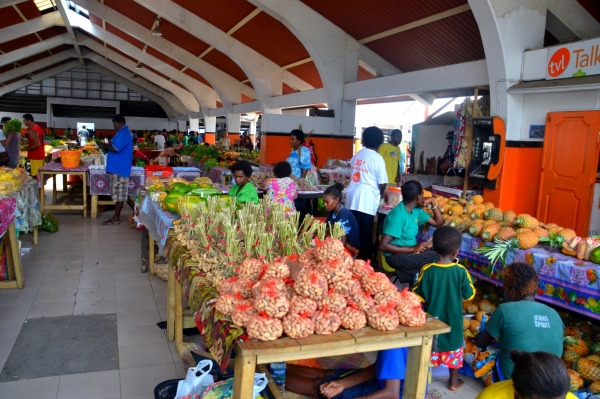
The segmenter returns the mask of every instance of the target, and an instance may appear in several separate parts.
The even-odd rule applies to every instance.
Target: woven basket
[[[80,151],[76,151],[62,150],[60,154],[62,165],[64,169],[73,169],[79,167],[81,155]]]

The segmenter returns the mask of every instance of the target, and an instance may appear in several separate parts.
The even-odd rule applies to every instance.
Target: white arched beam
[[[12,64],[21,60],[41,53],[47,51],[64,44],[72,44],[70,39],[67,33],[66,33],[40,42],[38,42],[26,47],[0,55],[0,66]]]
[[[55,0],[54,2],[65,24],[68,34],[72,41],[76,52],[80,62],[81,66],[84,66],[84,62],[82,56],[81,51],[77,42],[74,31],[71,25],[68,20],[66,13],[67,8],[65,0]]]
[[[4,95],[34,83],[38,82],[56,75],[76,67],[79,67],[80,65],[79,61],[75,60],[70,62],[56,67],[32,76],[32,80],[28,80],[25,78],[7,85],[0,88],[0,97]]]
[[[143,63],[150,66],[160,72],[182,84],[194,95],[199,104],[205,104],[209,106],[216,103],[216,92],[210,87],[198,81],[156,58],[143,51],[137,47],[113,34],[92,24],[86,25],[81,24],[79,28],[84,29],[90,27],[92,28],[88,33],[95,37]],[[81,35],[78,39],[83,44],[97,52],[102,51],[103,45],[85,36]],[[77,14],[73,16],[69,14],[69,18],[84,18]]]
[[[185,108],[187,117],[201,117],[200,108],[199,104],[194,97],[189,91],[183,89],[174,83],[170,82],[166,79],[146,69],[136,69],[136,63],[116,52],[90,39],[91,42],[85,42],[86,46],[90,45],[90,48],[94,49],[96,43],[98,45],[98,49],[97,53],[109,59],[115,63],[142,77],[152,82],[175,95],[181,101]]]
[[[191,34],[211,45],[228,56],[242,68],[250,80],[253,86],[259,95],[258,99],[264,112],[268,111],[268,98],[282,94],[282,82],[293,77],[290,73],[249,47],[245,45],[183,7],[169,0],[134,0],[138,3],[167,20],[177,25]],[[290,85],[294,87],[298,87],[302,90],[312,89],[313,87],[307,84],[301,85],[302,81],[297,78]]]
[[[252,98],[257,98],[255,91],[226,73],[186,51],[169,41],[161,37],[152,35],[147,27],[141,25],[123,15],[111,8],[93,0],[78,0],[78,4],[85,8],[91,13],[146,44],[203,76],[215,90],[221,101],[225,106],[231,108],[233,104],[241,102],[241,91]],[[90,32],[97,28],[89,20],[78,20],[73,22],[78,24],[84,30]]]
[[[169,119],[179,119],[178,115],[169,102],[159,94],[155,90],[160,88],[150,84],[147,85],[152,87],[147,88],[142,86],[143,82],[141,79],[139,84],[129,78],[126,78],[86,58],[85,63],[87,68],[91,68],[104,75],[132,89],[157,103],[163,108]],[[185,117],[184,113],[180,115],[181,119]],[[182,111],[185,112],[185,111],[182,105],[181,106]]]
[[[77,56],[76,51],[72,50],[63,51],[57,54],[52,55],[42,59],[8,71],[0,74],[0,83],[6,82],[22,76],[27,76],[28,74],[47,67]]]
[[[59,13],[56,11],[41,16],[41,17],[36,18],[0,29],[0,43],[8,42],[33,33],[55,26],[64,26],[64,22]]]
[[[159,97],[165,99],[178,116],[178,119],[187,119],[187,112],[183,104],[176,96],[160,87],[144,79],[136,79],[136,84],[155,94]],[[131,71],[124,68],[103,57],[84,48],[83,51],[84,58],[89,62],[93,63],[94,67],[100,67],[112,72],[113,75],[106,75],[111,76],[117,75],[124,80],[130,81],[132,77]]]

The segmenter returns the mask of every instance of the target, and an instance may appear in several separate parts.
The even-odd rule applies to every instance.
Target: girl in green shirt
[[[232,165],[230,169],[233,175],[234,184],[229,191],[229,195],[236,198],[236,201],[241,202],[252,202],[258,205],[258,196],[256,188],[253,184],[248,181],[252,174],[252,168],[249,162],[245,161],[238,161]]]

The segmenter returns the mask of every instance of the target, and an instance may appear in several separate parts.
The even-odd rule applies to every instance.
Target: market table
[[[153,201],[148,196],[143,199],[138,217],[140,223],[144,225],[149,235],[149,271],[150,275],[154,275],[154,267],[155,255],[154,250],[155,240],[159,248],[159,253],[164,253],[163,249],[169,232],[173,227],[173,222],[179,219],[179,215],[167,211],[162,209],[159,204]]]
[[[523,262],[533,266],[539,274],[539,287],[536,299],[600,321],[600,265],[587,261],[582,261],[555,250],[549,250],[538,246],[527,250],[517,250],[514,255],[508,257],[507,264],[515,262]],[[465,233],[459,253],[462,263],[473,276],[500,286],[503,282],[503,265],[498,261],[493,271],[486,257],[473,251],[483,245],[482,240]],[[430,228],[426,231],[422,230],[417,238],[421,241],[429,240],[436,228]]]
[[[24,281],[20,256],[20,250],[16,234],[15,221],[15,212],[17,208],[17,199],[7,197],[0,199],[0,237],[2,237],[2,245],[4,249],[2,256],[0,258],[0,289],[8,289],[15,288],[22,289],[24,285]]]
[[[98,205],[115,205],[112,200],[101,201],[97,200],[99,195],[111,196],[110,183],[110,174],[106,173],[106,167],[102,165],[91,165],[89,168],[88,185],[90,189],[91,201],[91,218],[96,219],[98,211]],[[130,196],[136,196],[138,189],[143,188],[145,183],[145,170],[141,167],[132,167],[129,181],[128,192]]]
[[[206,174],[206,176],[210,178],[213,183],[217,183],[218,184],[222,183],[222,175],[231,171],[228,167],[223,167],[215,166],[210,169]]]
[[[65,169],[60,162],[51,162],[38,169],[38,180],[40,191],[40,206],[42,214],[47,210],[82,210],[85,219],[87,215],[87,175],[90,164],[86,163],[76,168],[69,169]],[[57,189],[56,180],[58,175],[71,175],[80,176],[83,183],[82,193],[83,205],[70,205],[66,203],[75,197],[75,186],[68,191],[64,191],[64,187],[62,192],[68,194],[62,204],[57,204]],[[44,184],[47,176],[53,178],[53,205],[46,205],[45,201]]]
[[[21,233],[33,232],[34,241],[34,245],[38,245],[38,227],[42,222],[42,215],[40,211],[40,205],[38,185],[36,180],[31,180],[25,183],[24,183],[20,190],[14,193],[12,197],[16,198],[16,207],[15,228]]]

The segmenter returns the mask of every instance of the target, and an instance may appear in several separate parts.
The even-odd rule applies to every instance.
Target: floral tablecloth
[[[99,165],[93,165],[89,167],[88,174],[88,179],[87,183],[90,188],[90,195],[111,195],[110,188],[110,175],[106,173],[106,169],[105,166]],[[129,182],[129,195],[134,196],[137,194],[138,189],[143,188],[145,183],[145,175],[144,168],[140,167],[132,167]]]
[[[575,312],[600,321],[600,265],[587,261],[581,261],[573,257],[565,255],[558,251],[545,249],[540,247],[536,247],[526,250],[517,250],[514,256],[510,256],[506,263],[523,262],[530,264],[537,270],[539,277],[539,289],[536,298],[541,301]],[[503,268],[501,263],[497,264],[493,271],[486,257],[477,253],[473,250],[483,245],[480,239],[463,233],[463,240],[459,255],[464,266],[468,268],[472,275],[498,285],[502,285],[503,279]],[[432,235],[435,228],[431,228],[426,232],[421,232],[418,240],[426,240]]]
[[[4,197],[0,199],[0,237],[4,236],[4,235],[15,218],[15,212],[17,208],[17,199],[8,197]],[[7,251],[2,250],[0,254],[0,281],[4,281],[8,279],[8,270],[7,259],[6,255]]]
[[[43,184],[41,180],[41,176],[40,172],[43,171],[67,172],[87,172],[91,164],[85,162],[77,168],[73,168],[65,169],[63,168],[62,163],[53,161],[48,163],[42,167],[38,171],[38,176],[37,176],[39,188],[43,188]]]
[[[170,212],[163,210],[158,203],[153,202],[149,197],[145,197],[142,202],[139,214],[139,222],[144,225],[148,231],[150,236],[156,241],[159,247],[159,251],[162,255],[164,253],[163,249],[168,235],[169,230],[173,228],[173,222],[179,219],[179,216]]]
[[[13,197],[16,199],[15,222],[15,226],[18,231],[22,233],[32,232],[34,227],[42,224],[42,216],[40,211],[38,186],[36,180],[31,180],[23,184],[20,190],[15,193]]]

